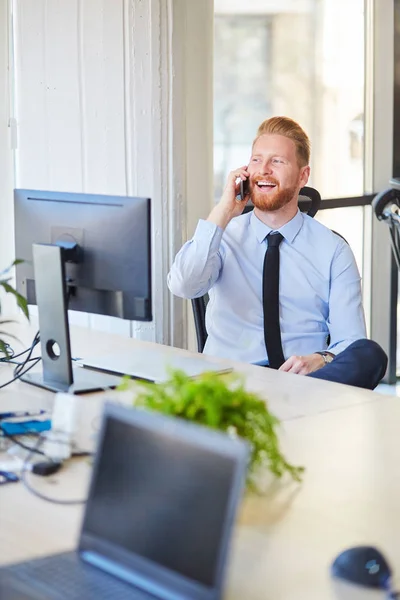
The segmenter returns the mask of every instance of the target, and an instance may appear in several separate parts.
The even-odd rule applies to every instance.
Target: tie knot
[[[268,241],[268,247],[278,247],[283,239],[283,235],[278,232],[270,232],[267,237]]]

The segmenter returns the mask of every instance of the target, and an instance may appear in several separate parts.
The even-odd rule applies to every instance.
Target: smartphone
[[[249,179],[244,180],[246,181],[241,180],[240,185],[240,199],[241,201],[245,200],[245,198],[249,193]]]

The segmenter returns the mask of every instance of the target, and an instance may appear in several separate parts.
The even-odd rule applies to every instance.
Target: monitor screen
[[[109,543],[197,583],[210,588],[216,584],[220,557],[238,462],[233,455],[217,451],[205,444],[200,444],[190,436],[177,436],[173,429],[165,427],[148,428],[112,417],[107,417],[106,422],[83,525],[83,533]]]
[[[29,304],[36,304],[35,279],[32,258],[32,244],[76,245],[79,251],[79,260],[65,264],[68,292],[68,308],[73,310],[106,315],[132,320],[152,321],[150,198],[143,198],[16,189],[14,193],[15,207],[15,233],[16,257],[25,261],[16,268],[17,290],[27,298]]]

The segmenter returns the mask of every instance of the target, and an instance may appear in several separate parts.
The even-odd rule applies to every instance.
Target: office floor
[[[400,396],[400,379],[397,384],[393,384],[391,385],[382,383],[378,385],[376,389],[374,390],[382,394],[395,395]]]
[[[375,390],[376,391],[382,394],[395,395],[400,396],[400,344],[397,345],[396,362],[396,373],[398,377],[398,380],[396,384],[379,384]],[[400,291],[399,294],[399,301],[397,305],[397,311],[398,315],[397,322],[397,340],[400,340]]]

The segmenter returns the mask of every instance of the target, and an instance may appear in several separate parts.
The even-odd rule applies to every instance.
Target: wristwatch
[[[326,365],[332,362],[334,358],[334,356],[330,353],[326,351],[319,351],[314,353],[321,355],[323,358],[325,365]]]

